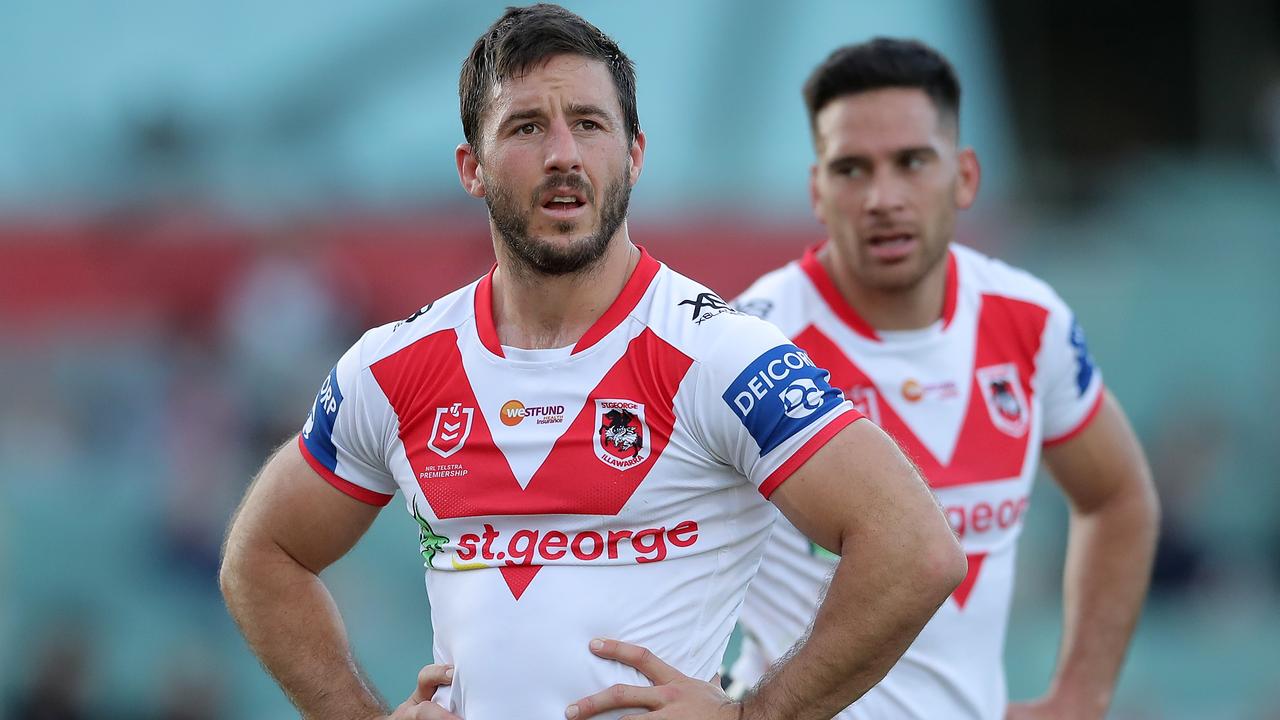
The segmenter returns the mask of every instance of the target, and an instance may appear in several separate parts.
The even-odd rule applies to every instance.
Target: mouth
[[[874,234],[867,240],[871,256],[879,261],[894,262],[902,260],[913,254],[920,242],[915,235],[908,232],[894,232]]]
[[[568,219],[576,217],[583,212],[588,203],[583,192],[562,187],[545,192],[540,198],[540,206],[544,213],[556,219]]]

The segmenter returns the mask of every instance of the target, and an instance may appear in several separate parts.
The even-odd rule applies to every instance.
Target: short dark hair
[[[816,141],[816,117],[827,104],[841,97],[884,88],[913,88],[922,90],[930,98],[941,117],[953,122],[958,129],[960,86],[953,67],[943,55],[931,47],[917,40],[877,37],[869,41],[838,48],[813,70],[803,87],[803,95]]]
[[[465,139],[479,152],[478,140],[483,119],[494,86],[504,80],[521,75],[552,56],[562,54],[578,55],[604,63],[611,73],[626,127],[629,146],[639,133],[634,65],[613,40],[592,24],[570,11],[553,4],[540,3],[526,7],[511,7],[478,38],[462,67],[459,80],[460,111]]]

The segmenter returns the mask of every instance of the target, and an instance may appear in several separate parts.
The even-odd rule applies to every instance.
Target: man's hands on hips
[[[728,698],[718,684],[690,678],[664,662],[644,647],[614,640],[597,639],[590,642],[590,649],[597,656],[626,664],[644,674],[654,685],[646,687],[618,684],[575,702],[566,709],[565,717],[569,720],[585,720],[607,711],[622,709],[644,709],[650,712],[633,716],[647,720],[741,720],[743,707]]]
[[[444,664],[431,664],[422,668],[418,675],[417,687],[407,700],[399,706],[389,715],[376,717],[371,720],[463,720],[431,701],[438,687],[451,684],[454,671],[452,666]]]

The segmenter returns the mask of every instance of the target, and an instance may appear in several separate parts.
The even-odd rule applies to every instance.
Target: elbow
[[[923,561],[921,569],[922,579],[929,589],[931,595],[935,595],[941,604],[964,580],[968,572],[968,561],[960,543],[948,527],[945,533],[937,533],[926,542],[921,555]]]
[[[239,585],[239,566],[237,555],[225,547],[219,566],[218,579],[219,589],[225,601],[229,607]]]

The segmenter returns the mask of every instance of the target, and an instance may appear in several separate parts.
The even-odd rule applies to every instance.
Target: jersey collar
[[[866,338],[877,341],[881,340],[875,329],[846,301],[825,269],[817,258],[817,253],[826,242],[825,240],[808,248],[798,263],[826,303],[839,318],[856,333]],[[943,330],[948,327],[955,314],[958,291],[958,276],[954,252],[948,251],[947,266],[942,313]]]
[[[644,295],[660,268],[660,263],[649,255],[643,247],[638,247],[641,258],[621,291],[609,307],[574,345],[572,355],[587,349],[602,339],[628,316]],[[492,278],[497,264],[478,283],[474,297],[477,331],[483,346],[498,357],[505,357],[497,334],[492,312]]]

